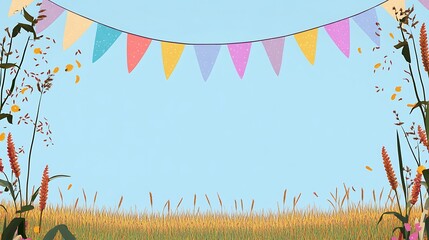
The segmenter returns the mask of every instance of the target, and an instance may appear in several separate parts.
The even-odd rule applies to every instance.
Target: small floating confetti
[[[23,94],[24,94],[27,89],[28,91],[28,88],[27,87],[23,87],[25,88],[21,89],[20,93]]]
[[[361,55],[362,51],[361,48],[358,48],[358,51]]]
[[[389,33],[389,35],[393,40],[394,38],[394,37],[393,33]]]
[[[391,100],[395,100],[396,96],[396,94],[392,94],[391,99]]]
[[[378,63],[374,65],[375,70],[376,69],[380,67],[381,65],[381,63]]]
[[[78,75],[76,75],[75,83],[77,84],[80,80],[80,76]]]
[[[407,107],[410,107],[412,108],[416,105],[414,104],[407,104]]]
[[[365,166],[365,167],[368,171],[372,171],[372,168],[368,166]]]
[[[77,67],[80,68],[81,67],[81,63],[77,60],[76,61]]]
[[[396,86],[395,89],[396,92],[400,92],[401,90],[401,86]]]
[[[0,141],[3,141],[5,138],[5,134],[3,131],[0,135]]]
[[[72,186],[72,184],[69,184],[67,190],[70,190]]]
[[[55,67],[53,71],[53,73],[57,73],[59,71],[59,67]]]

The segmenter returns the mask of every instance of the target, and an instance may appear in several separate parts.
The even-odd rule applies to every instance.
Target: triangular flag
[[[12,0],[10,7],[8,16],[11,16],[16,13],[20,11],[25,7],[32,3],[35,0]]]
[[[167,79],[168,81],[168,79],[174,70],[180,58],[185,46],[184,44],[173,43],[165,42],[161,42],[161,46],[163,62],[165,75]]]
[[[389,14],[395,19],[396,19],[395,12],[393,9],[393,7],[395,7],[397,12],[402,8],[404,11],[405,9],[405,0],[389,0],[382,4],[382,5]]]
[[[96,62],[99,58],[103,56],[105,53],[113,44],[121,34],[121,32],[115,29],[106,26],[101,24],[97,24],[97,28],[93,52],[93,57],[92,62]]]
[[[143,56],[148,48],[151,42],[151,39],[149,39],[131,34],[127,34],[127,59],[128,73],[132,72]]]
[[[230,44],[228,45],[228,49],[236,70],[240,77],[241,78],[243,78],[247,64],[250,53],[252,43],[250,42],[246,43],[240,43]]]
[[[316,29],[309,30],[301,33],[295,34],[294,36],[301,50],[307,59],[311,64],[314,64],[315,60],[316,50],[318,31],[317,27]]]
[[[64,9],[55,4],[48,0],[43,0],[40,6],[40,10],[46,10],[42,14],[46,16],[46,17],[39,21],[37,23],[35,27],[36,33],[40,33],[41,32],[51,25],[64,11]]]
[[[67,16],[66,20],[64,33],[63,48],[66,49],[73,45],[91,25],[93,22],[72,12],[67,12]]]
[[[419,0],[422,5],[428,9],[429,9],[429,0]]]
[[[373,8],[353,17],[353,19],[357,24],[371,39],[371,40],[379,46],[380,44],[380,29],[379,31],[377,24],[376,26],[377,21],[378,23],[376,10]]]
[[[200,70],[205,81],[207,81],[208,78],[216,61],[218,55],[220,50],[220,45],[195,45],[194,47],[195,51],[198,61],[200,69]]]
[[[328,34],[337,46],[343,53],[346,57],[349,57],[350,51],[350,28],[349,19],[344,19],[346,20],[339,21],[325,26],[325,30],[326,30]]]
[[[284,44],[285,39],[283,36],[282,38],[278,38],[267,40],[265,40],[262,42],[272,66],[276,74],[279,75],[279,74],[281,67],[283,54]]]

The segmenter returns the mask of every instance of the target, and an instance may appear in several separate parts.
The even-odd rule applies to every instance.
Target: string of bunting
[[[43,0],[39,9],[45,9],[46,18],[36,24],[36,32],[39,33],[45,30],[65,12],[67,13],[63,41],[63,48],[67,49],[75,43],[89,28],[93,23],[97,24],[96,34],[94,44],[92,62],[95,62],[103,56],[123,32],[127,37],[127,65],[129,74],[133,71],[142,58],[153,41],[159,41],[161,45],[162,58],[166,80],[170,77],[176,66],[186,46],[193,46],[199,65],[202,76],[205,81],[208,79],[218,56],[221,46],[227,46],[234,66],[240,78],[244,76],[252,45],[258,42],[262,43],[275,73],[279,75],[282,63],[285,38],[293,36],[305,57],[311,64],[315,63],[318,33],[320,28],[324,29],[341,52],[348,58],[350,54],[350,18],[356,23],[376,45],[380,46],[380,30],[376,24],[377,20],[376,8],[381,6],[395,19],[393,7],[405,9],[405,0],[389,0],[360,13],[338,21],[301,32],[275,38],[249,42],[222,44],[212,44],[208,45],[202,44],[195,45],[163,41],[139,36],[116,29],[91,20],[66,9],[48,0]],[[12,0],[9,12],[9,16],[14,14],[35,0]],[[429,0],[418,0],[425,8],[429,10]]]

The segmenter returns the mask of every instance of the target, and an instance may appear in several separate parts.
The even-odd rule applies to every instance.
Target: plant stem
[[[403,127],[401,126],[402,129],[406,138],[407,142],[411,152],[412,152],[414,158],[417,164],[420,165],[420,160],[417,160],[417,159],[413,150],[412,149],[412,148],[407,135]]]
[[[416,48],[416,46],[415,41],[413,36],[412,38],[413,46],[415,54],[417,68],[419,75],[420,82],[422,86],[423,93],[424,99],[424,101],[426,101],[425,90],[424,85],[421,74],[419,62],[417,55],[418,56]],[[410,31],[412,35],[412,31],[410,29]]]
[[[20,210],[22,211],[22,202],[23,204],[22,199],[22,194],[21,187],[20,178],[18,177],[19,192],[20,196]],[[22,216],[22,212],[21,211],[20,214],[20,218]]]
[[[2,81],[1,85],[0,96],[0,101],[4,100],[3,99],[3,91],[5,82],[6,74],[6,69],[4,69]],[[9,49],[7,53],[10,53],[11,51],[13,39],[11,36],[9,44]],[[9,57],[10,55],[8,54],[6,58],[6,63],[8,63]],[[0,107],[0,112],[2,111],[3,105],[3,103]]]
[[[17,207],[15,199],[13,199],[14,203],[15,209],[15,213],[17,211]],[[7,181],[7,182],[11,183],[10,182],[6,174],[3,172],[4,175]],[[9,190],[12,191],[12,189]],[[11,197],[13,198],[13,196]]]
[[[28,160],[27,170],[26,189],[26,201],[27,205],[29,204],[28,193],[29,181],[31,162],[31,156],[32,154],[35,137],[37,126],[39,115],[42,98],[44,89],[42,87],[42,90],[39,98],[36,116],[33,129],[32,138],[29,151]]]
[[[398,194],[396,188],[395,191],[394,189],[395,193],[398,205],[400,214],[402,215],[402,212],[399,199]]]

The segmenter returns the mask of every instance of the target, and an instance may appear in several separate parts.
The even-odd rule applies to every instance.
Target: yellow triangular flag
[[[399,13],[399,9],[402,8],[404,11],[405,9],[405,0],[388,0],[388,1],[382,4],[382,5],[389,14],[395,19],[396,19],[395,15],[395,11],[393,9],[394,6]]]
[[[308,30],[308,31],[296,34],[294,36],[301,50],[307,59],[311,64],[314,64],[315,60],[316,50],[317,39],[318,33],[318,29],[316,28],[317,29]]]
[[[180,58],[185,46],[184,44],[171,43],[165,42],[161,42],[161,46],[163,62],[165,75],[167,79],[169,78]]]
[[[32,3],[35,0],[12,0],[10,7],[9,14],[7,15],[11,16],[16,13],[20,11],[25,7]]]
[[[65,50],[75,43],[82,35],[89,28],[93,22],[92,21],[78,15],[71,12],[67,12],[67,16],[66,21],[64,33],[63,47],[64,49]]]

